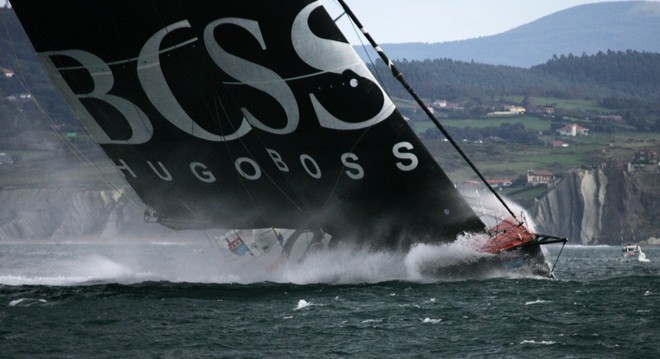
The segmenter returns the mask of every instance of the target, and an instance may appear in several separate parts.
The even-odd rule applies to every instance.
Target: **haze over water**
[[[251,265],[207,242],[154,242],[113,243],[0,243],[0,345],[3,349],[2,357],[27,358],[93,357],[97,358],[140,357],[214,358],[287,357],[309,358],[384,357],[656,357],[660,350],[655,338],[660,330],[658,309],[660,302],[660,248],[644,248],[651,262],[621,261],[619,247],[566,247],[557,265],[558,281],[493,273],[473,279],[447,278],[429,280],[415,274],[414,263],[431,247],[404,257],[385,254],[345,253],[317,256],[312,263],[292,264],[277,271],[260,270],[270,265],[270,260]],[[470,258],[469,245],[447,248]],[[560,247],[551,247],[547,256],[552,263]]]

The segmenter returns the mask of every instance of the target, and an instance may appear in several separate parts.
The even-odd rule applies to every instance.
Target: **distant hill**
[[[396,65],[419,95],[432,101],[438,99],[464,104],[465,118],[482,116],[483,105],[493,98],[517,96],[562,99],[579,99],[599,102],[601,106],[624,116],[627,123],[641,131],[660,131],[660,53],[609,50],[591,55],[567,55],[555,56],[543,64],[527,68],[497,65],[491,65],[446,59],[415,61],[401,60]],[[409,98],[406,91],[393,76],[387,76],[389,70],[380,60],[373,69],[389,94],[395,98]],[[404,113],[413,119],[414,114]],[[452,116],[460,114],[454,111]]]
[[[470,61],[487,64],[526,67],[544,63],[555,55],[569,55],[595,54],[599,51],[613,50],[618,51],[632,50],[651,52],[660,52],[660,2],[627,1],[599,3],[578,6],[549,15],[533,22],[496,35],[461,41],[428,44],[424,43],[383,44],[382,47],[392,59],[418,60],[447,58],[455,60]]]
[[[397,66],[420,95],[429,98],[453,100],[477,97],[507,96],[512,95],[601,100],[607,98],[634,99],[652,103],[660,103],[660,53],[609,50],[591,55],[568,55],[554,56],[545,63],[528,68],[475,63],[446,59],[417,61],[400,60]],[[391,76],[385,76],[389,70],[380,60],[373,69],[378,74],[382,74],[379,78],[390,94],[395,97],[407,97],[405,89]]]

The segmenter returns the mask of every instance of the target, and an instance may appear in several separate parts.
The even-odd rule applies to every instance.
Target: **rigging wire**
[[[222,127],[222,119],[221,112],[227,120],[230,117],[220,96],[216,94],[213,103],[213,107],[207,105],[207,110],[215,121],[220,131],[224,133]],[[290,203],[298,210],[302,212],[302,205],[297,201],[274,179],[272,175],[263,169],[261,169],[264,175],[286,199]],[[255,209],[260,213],[260,216],[266,223],[263,209],[259,206],[258,201],[250,191],[246,182],[242,176],[238,175],[239,180],[245,192]],[[239,142],[253,160],[254,157],[248,145],[244,142],[243,138],[238,138]],[[192,73],[188,63],[180,54],[177,54],[186,72]],[[231,161],[234,162],[235,158],[230,148],[229,144],[225,140],[226,151]],[[151,3],[154,10],[158,17],[163,18],[153,0]],[[223,86],[228,86],[232,85],[243,84],[242,82],[222,82]],[[261,138],[257,134],[256,138],[264,149],[266,147]],[[233,132],[237,130],[231,121],[227,121]],[[194,87],[199,91],[201,84]],[[201,90],[197,96],[201,98]],[[309,76],[314,76],[318,74],[313,74]]]
[[[371,65],[373,74],[375,75],[379,83],[384,83],[381,73],[378,68],[374,60],[371,55],[371,53],[367,50],[368,46],[364,43],[363,38],[364,37],[359,35],[361,34],[360,29],[357,28],[355,23],[349,18],[348,21],[356,36],[356,37],[360,43],[360,47],[363,51],[370,65]],[[346,11],[343,12],[333,20],[336,24],[343,16],[347,15]],[[391,97],[387,89],[383,88],[386,94]],[[337,0],[334,1],[337,2]]]
[[[262,172],[266,177],[291,204],[299,210],[302,211],[301,205],[292,198],[274,179],[269,173],[262,168]],[[242,146],[252,159],[256,158],[255,157],[250,150],[249,146],[245,142],[242,137],[238,139]],[[220,98],[218,96],[216,106],[217,109],[217,103],[219,103],[222,109],[225,118],[229,118],[229,115],[224,106]],[[255,137],[261,145],[265,150],[266,146],[259,135],[255,133]],[[216,118],[219,126],[222,130],[221,120],[220,116],[216,114]],[[229,147],[227,142],[225,142],[229,156],[232,157]],[[232,130],[236,131],[235,126],[229,121]]]
[[[332,189],[328,195],[326,200],[316,213],[312,215],[306,223],[314,223],[313,226],[306,225],[303,227],[316,227],[324,233],[325,232],[318,223],[318,217],[323,213],[325,208],[327,208],[339,186],[346,166],[342,165],[341,169],[339,170]],[[262,169],[262,172],[268,179],[296,208],[302,212],[302,205],[295,201],[275,180],[268,172]],[[313,77],[329,73],[334,73],[333,69],[325,69],[316,72],[308,73],[304,75],[289,77],[283,77],[282,80],[286,82]],[[223,85],[240,85],[260,83],[267,83],[272,81],[258,82],[238,82],[224,81]],[[351,150],[357,146],[369,130],[368,127],[352,145]],[[244,148],[251,157],[254,158],[252,153],[242,138],[238,138]],[[263,148],[266,148],[264,142],[259,134],[255,132],[254,136]],[[225,116],[228,116],[223,104],[219,101]],[[291,191],[297,193],[295,187],[289,186]],[[333,21],[337,21],[345,14],[342,14]],[[357,62],[353,65],[360,65],[362,62]],[[231,122],[232,130],[236,130]],[[339,67],[336,69],[343,69],[343,67]],[[255,207],[257,206],[255,202]]]
[[[285,189],[281,187],[278,183],[265,169],[261,169],[262,173],[295,208],[301,212],[303,212],[302,204],[298,203]],[[264,215],[264,211],[259,205],[253,194],[249,190],[247,183],[241,175],[237,173],[237,176],[245,192],[252,203],[253,207],[260,213],[260,217],[266,222],[266,216]],[[229,115],[222,101],[218,96],[215,101],[217,122],[222,132],[222,123],[218,107],[218,103],[225,118],[229,118]],[[243,148],[248,154],[253,160],[255,157],[249,147],[241,137],[238,140]],[[312,216],[303,227],[313,227],[308,225],[310,223],[315,223],[314,227],[320,227],[316,222],[315,216]],[[233,156],[229,144],[225,141],[226,150],[230,158],[234,162]],[[255,132],[255,137],[261,146],[265,149],[266,147],[260,136]],[[228,121],[234,132],[236,129],[234,125],[231,121]],[[290,186],[291,191],[295,192],[294,188]]]
[[[563,241],[563,243],[559,252],[557,256],[551,269],[551,273],[554,273],[554,271],[565,246],[566,246],[567,240],[565,241]]]
[[[302,213],[303,211],[302,205],[295,201],[290,194],[286,192],[265,169],[262,169],[262,173],[293,206]],[[254,208],[260,213],[260,217],[265,221],[266,217],[262,208],[260,207],[250,191],[246,182],[240,175],[237,175]],[[220,115],[217,108],[219,104],[225,118],[229,118],[229,115],[221,99],[217,96],[215,105],[216,107],[216,115],[217,123],[222,132],[222,123]],[[317,227],[323,232],[324,232],[316,219],[316,215],[309,218],[302,227]],[[253,160],[255,158],[249,147],[242,138],[238,139],[244,149]],[[254,135],[259,144],[265,149],[266,145],[256,131]],[[226,149],[230,159],[233,159],[233,155],[228,143],[225,142]],[[236,129],[234,125],[231,121],[228,121],[234,132]],[[289,185],[291,191],[295,192],[295,188],[290,186]],[[309,225],[310,223],[314,223],[314,225]]]
[[[237,173],[237,177],[245,193],[248,197],[253,206],[259,213],[259,215],[263,220],[265,217],[261,208],[258,204],[245,181],[240,174]],[[222,101],[221,102],[218,95],[216,99],[215,99],[214,103],[216,110],[216,118],[219,126],[222,132],[222,123],[218,106],[219,105],[225,118],[230,118],[226,110]],[[235,163],[234,157],[227,141],[224,141],[225,147],[230,160]],[[254,158],[247,148],[242,139],[239,139],[240,142],[250,155],[250,157]],[[234,130],[236,130],[231,122],[232,121],[228,121]]]
[[[504,207],[515,220],[518,221],[519,225],[525,224],[519,220],[511,209],[504,200],[488,182],[467,155],[444,127],[433,114],[424,102],[405,79],[403,75],[387,56],[380,47],[366,30],[349,7],[344,0],[337,0],[346,13],[361,31],[391,71],[393,76],[401,83],[422,109],[429,118],[443,134],[463,159],[487,187],[490,191]]]
[[[346,170],[346,166],[343,164],[338,172],[331,190],[328,195],[324,203],[313,217],[313,221],[317,222],[316,218],[318,218],[330,204],[331,200],[338,189],[342,179],[342,174]],[[353,29],[361,43],[361,47],[365,50],[365,54],[373,67],[376,70],[375,64],[368,51],[366,51],[366,46],[362,41],[362,39],[359,35],[358,30],[353,23],[349,21]],[[371,127],[367,127],[358,137],[352,145],[350,153],[354,150],[371,129]],[[311,77],[326,73],[333,73],[331,69],[322,71],[299,77]],[[333,19],[333,23],[337,23],[347,13],[345,11]],[[374,71],[376,76],[381,83],[380,72]],[[320,226],[316,225],[324,234],[325,232]],[[284,79],[286,81],[298,78],[291,78],[289,79]]]

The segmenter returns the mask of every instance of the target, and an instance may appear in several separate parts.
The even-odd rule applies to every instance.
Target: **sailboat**
[[[479,249],[493,255],[489,265],[523,261],[535,275],[552,276],[552,271],[539,246],[550,243],[566,242],[566,238],[532,233],[498,195],[431,113],[431,119],[509,212],[511,217],[489,228],[473,210],[404,119],[381,85],[356,53],[320,1],[308,0],[267,1],[259,0],[161,0],[157,1],[121,0],[106,2],[87,0],[11,0],[12,5],[48,73],[74,113],[145,204],[145,219],[175,229],[223,229],[242,230],[277,228],[318,233],[330,237],[328,248],[346,243],[371,250],[406,251],[418,243],[448,244],[464,233],[482,233],[490,239]],[[417,101],[422,102],[366,30],[362,30],[382,58]],[[344,11],[361,29],[360,22],[344,1],[339,1]]]

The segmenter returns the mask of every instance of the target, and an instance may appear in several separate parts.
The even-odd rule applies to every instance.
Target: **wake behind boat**
[[[329,240],[326,247],[332,248],[345,243],[374,250],[407,251],[418,243],[440,244],[453,242],[462,233],[483,233],[490,239],[478,249],[497,258],[492,266],[522,262],[535,274],[552,276],[552,270],[539,247],[546,243],[566,242],[566,238],[535,234],[515,215],[405,81],[343,1],[339,1],[348,16],[362,31],[389,67],[512,218],[490,227],[475,213],[396,108],[391,99],[353,49],[320,2],[309,0],[270,1],[256,0],[227,1],[165,0],[154,2],[119,0],[110,3],[86,0],[15,0],[10,1],[50,76],[78,118],[147,207],[144,218],[174,229],[213,229],[249,230],[263,228],[287,229],[293,232],[282,244],[283,249],[297,240],[293,233],[308,232]],[[227,238],[230,249],[243,249],[240,242]]]

